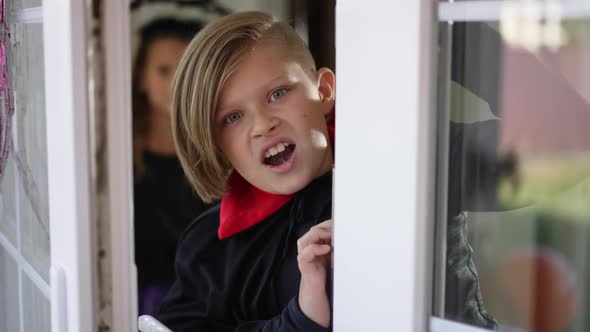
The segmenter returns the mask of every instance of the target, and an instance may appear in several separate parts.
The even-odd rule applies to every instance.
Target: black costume
[[[316,324],[303,314],[297,302],[300,280],[297,259],[297,240],[313,226],[331,218],[332,176],[330,172],[311,183],[295,195],[293,199],[269,217],[252,227],[221,241],[218,236],[219,220],[219,205],[211,209],[195,221],[187,230],[180,242],[176,260],[177,279],[162,306],[157,318],[175,332],[192,331],[262,331],[269,332],[306,331],[332,331]],[[467,240],[458,241],[452,235],[448,244],[451,255],[459,258],[456,263],[448,267],[460,291],[446,290],[465,296],[456,307],[466,308],[465,312],[454,318],[477,325],[491,327],[496,324],[485,313],[479,292],[479,286],[476,273],[464,273],[466,269],[475,271]],[[450,234],[464,235],[465,225],[464,219],[455,219],[449,227]]]
[[[219,225],[219,205],[213,208],[203,215],[188,228],[179,245],[176,262],[177,279],[161,308],[158,319],[175,332],[190,331],[328,331],[305,316],[297,303],[300,279],[297,261],[297,240],[313,226],[331,218],[332,176],[330,172],[311,183],[295,195],[293,199],[268,218],[252,227],[227,239],[219,240],[217,232]]]
[[[209,207],[194,193],[185,177],[179,162],[175,156],[164,156],[151,153],[146,151],[144,155],[145,167],[145,175],[136,181],[134,186],[135,230],[135,255],[138,272],[138,285],[140,289],[151,285],[170,284],[174,281],[174,259],[177,241],[188,224]]]

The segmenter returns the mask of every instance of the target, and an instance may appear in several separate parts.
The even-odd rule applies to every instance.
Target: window
[[[437,164],[436,235],[433,315],[446,320],[433,319],[431,329],[439,331],[455,331],[458,327],[447,320],[485,328],[532,331],[587,331],[590,327],[588,284],[590,246],[590,138],[587,127],[590,123],[590,12],[584,2],[538,2],[465,1],[458,3],[440,3],[437,118],[438,124]],[[468,304],[465,298],[475,298]]]
[[[48,193],[44,78],[43,35],[40,1],[34,2],[10,2],[6,15],[10,37],[4,41],[7,49],[10,107],[14,113],[10,118],[4,105],[5,99],[1,99],[2,115],[0,119],[3,129],[8,128],[7,157],[5,167],[0,174],[0,331],[29,331],[46,330],[50,324],[50,291],[49,284],[50,248]]]

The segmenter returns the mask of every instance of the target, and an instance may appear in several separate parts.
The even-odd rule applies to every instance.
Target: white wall
[[[217,2],[226,7],[235,11],[239,11],[256,10],[269,12],[282,19],[289,19],[289,13],[290,1],[280,0],[221,0]]]

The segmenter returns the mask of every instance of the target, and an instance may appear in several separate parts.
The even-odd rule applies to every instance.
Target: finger
[[[331,249],[331,245],[321,244],[312,244],[303,249],[297,258],[299,263],[310,263],[318,257],[326,255],[330,253]]]
[[[324,240],[329,240],[332,238],[332,234],[331,230],[320,228],[312,228],[306,233],[298,240],[298,245],[304,247],[312,243],[316,243],[320,242]]]
[[[333,227],[333,220],[331,219],[329,219],[325,221],[312,227],[313,228],[322,228],[331,230]]]
[[[322,228],[314,228],[316,229],[311,229],[297,241],[298,253],[303,249],[311,244],[316,244],[320,243],[325,244],[330,242],[332,238],[332,234],[331,230],[327,230]]]

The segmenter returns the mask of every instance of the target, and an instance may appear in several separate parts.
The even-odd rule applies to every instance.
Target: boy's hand
[[[322,326],[328,327],[330,323],[330,308],[329,301],[326,289],[326,282],[331,260],[332,220],[328,220],[313,227],[297,241],[298,249],[298,264],[301,275],[301,281],[299,293],[299,304],[303,313],[312,320]]]

